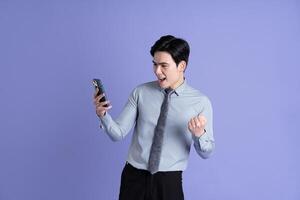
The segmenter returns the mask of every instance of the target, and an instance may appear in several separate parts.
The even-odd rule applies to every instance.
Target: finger
[[[188,123],[188,127],[191,131],[193,128],[191,121]]]
[[[101,112],[110,110],[112,107],[112,105],[111,105],[107,107],[98,107],[97,106],[96,111]]]
[[[196,125],[194,119],[192,119],[191,122],[192,128],[196,128]]]
[[[101,94],[96,97],[98,100],[102,99],[105,95],[105,93],[103,93]]]
[[[97,101],[97,97],[96,99],[95,97],[93,101],[94,105],[98,105],[96,104],[100,101]]]
[[[109,107],[104,107],[104,110],[108,111],[109,110],[112,108],[112,105],[107,106]]]
[[[200,128],[203,124],[203,119],[196,118],[198,128],[199,126]]]
[[[105,96],[105,93],[103,93],[99,95],[97,95],[97,92],[94,97],[95,99],[99,99],[99,100]]]
[[[103,95],[101,94],[102,95],[94,96],[94,105],[97,101],[98,103],[102,97],[103,99]]]
[[[100,88],[96,87],[94,95],[94,97],[96,97],[99,91],[99,89]]]
[[[200,126],[200,124],[197,118],[198,117],[194,117],[192,120],[194,125],[195,125],[195,128]]]
[[[98,105],[104,107],[106,105],[110,105],[110,101],[105,101],[103,102],[99,102]]]
[[[202,125],[205,125],[207,122],[206,118],[204,117],[206,116],[200,115],[199,114],[198,119]]]
[[[200,114],[199,116],[198,114],[198,119],[201,120],[206,120],[206,117],[205,116]]]
[[[205,126],[207,122],[207,120],[206,119],[202,119],[201,122],[203,126]]]
[[[105,96],[104,92],[103,94],[101,94],[98,96],[94,97],[94,103],[96,103],[100,102],[100,100]]]
[[[202,125],[205,125],[207,122],[206,118],[203,116],[199,119],[199,120]]]
[[[110,103],[110,101],[106,101],[102,102],[97,101],[93,103],[96,105],[94,106],[99,107],[106,107],[106,103],[108,106]]]

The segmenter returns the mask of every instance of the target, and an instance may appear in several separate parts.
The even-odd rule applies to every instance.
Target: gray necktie
[[[157,173],[160,160],[162,147],[164,132],[165,125],[167,116],[170,98],[171,94],[175,92],[174,91],[173,89],[168,88],[164,91],[166,92],[163,103],[162,104],[159,118],[154,133],[153,141],[152,143],[148,164],[148,169],[152,174]]]

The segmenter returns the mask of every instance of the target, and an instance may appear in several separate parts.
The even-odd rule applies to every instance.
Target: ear
[[[186,62],[182,60],[182,61],[179,62],[178,67],[178,68],[180,72],[184,72],[186,68]]]

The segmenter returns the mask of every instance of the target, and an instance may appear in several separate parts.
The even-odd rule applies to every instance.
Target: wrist
[[[97,114],[99,118],[101,118],[105,116],[106,114],[106,110],[105,112]]]
[[[203,131],[199,134],[195,134],[196,137],[201,137],[205,132],[206,134],[206,130],[204,128]]]

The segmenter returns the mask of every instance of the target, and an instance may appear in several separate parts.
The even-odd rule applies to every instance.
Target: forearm
[[[195,149],[200,156],[200,157],[204,158],[208,158],[212,153],[215,147],[215,143],[213,133],[213,112],[211,103],[209,99],[207,97],[204,102],[204,106],[202,111],[201,113],[207,120],[207,122],[205,126],[205,132],[199,137],[198,137],[194,135],[193,136],[194,145]]]
[[[126,130],[126,128],[121,126],[121,124],[113,120],[111,116],[107,113],[104,115],[106,116],[100,117],[101,123],[103,127],[103,128],[110,138],[114,141],[118,141],[123,139],[127,134],[129,130]]]
[[[108,135],[113,141],[118,141],[123,139],[128,133],[135,123],[137,114],[137,102],[135,94],[135,91],[133,91],[120,115],[118,116],[116,120],[115,119],[114,121],[107,111],[105,115],[100,117],[101,122],[105,131]]]

